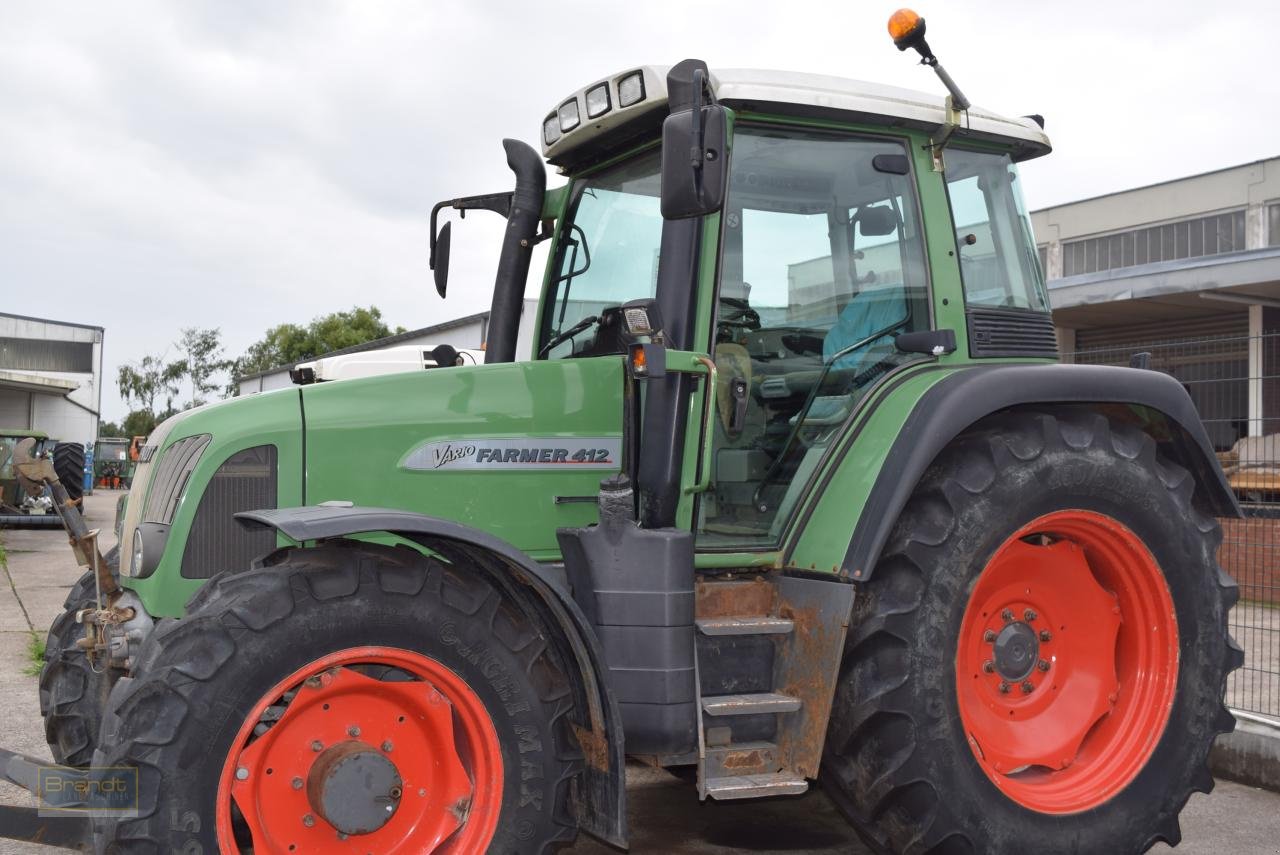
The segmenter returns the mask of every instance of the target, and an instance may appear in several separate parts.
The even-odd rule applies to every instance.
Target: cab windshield
[[[552,346],[547,345],[588,318],[599,315],[603,309],[635,299],[655,296],[658,258],[662,227],[660,204],[660,152],[655,151],[576,181],[552,274],[552,282],[539,340],[539,354],[549,359],[594,355],[604,343],[596,341],[595,330],[587,326],[577,335]]]

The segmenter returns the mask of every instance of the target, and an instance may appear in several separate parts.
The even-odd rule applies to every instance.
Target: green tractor
[[[890,23],[897,46],[917,50],[951,93],[945,97],[814,75],[711,69],[696,59],[599,78],[555,104],[541,130],[544,157],[568,182],[547,191],[544,162],[524,143],[504,142],[515,190],[442,202],[432,214],[432,263],[439,292],[446,293],[451,210],[490,209],[506,218],[484,363],[302,386],[206,406],[168,419],[147,440],[119,523],[119,556],[100,556],[92,532],[72,531],[90,569],[52,632],[43,684],[49,740],[60,763],[135,771],[133,810],[94,816],[95,845],[112,852],[546,853],[584,833],[626,847],[625,757],[686,772],[697,797],[721,800],[800,794],[818,779],[871,848],[886,853],[1138,852],[1179,838],[1178,815],[1191,793],[1213,787],[1205,761],[1214,738],[1234,725],[1222,701],[1226,676],[1242,659],[1226,630],[1236,588],[1215,562],[1220,518],[1239,515],[1188,394],[1170,377],[1151,371],[1060,364],[1042,273],[1019,187],[1017,163],[1051,151],[1039,118],[1005,118],[971,106],[928,49],[922,19],[903,10]],[[517,362],[517,329],[532,249],[550,242],[532,353]],[[19,817],[5,828],[69,845],[87,839],[88,820]],[[32,760],[6,753],[8,779],[30,783]]]

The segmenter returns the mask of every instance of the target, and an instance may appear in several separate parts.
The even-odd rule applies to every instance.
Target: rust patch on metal
[[[816,777],[826,736],[834,690],[833,680],[841,657],[844,627],[837,623],[830,625],[821,618],[820,606],[798,608],[788,604],[780,608],[780,615],[795,621],[795,630],[792,636],[793,652],[788,657],[787,681],[778,691],[802,700],[801,711],[792,716],[791,726],[786,728],[779,741],[789,768],[809,778]]]
[[[583,752],[585,762],[589,767],[604,772],[609,772],[609,755],[607,742],[602,732],[588,730],[575,722],[571,722],[572,729]]]
[[[761,770],[765,767],[766,759],[759,750],[749,750],[747,751],[731,751],[724,754],[722,764],[725,769],[738,771],[745,770]]]
[[[733,617],[773,614],[776,590],[772,584],[761,577],[741,580],[713,580],[704,578],[698,580],[695,593],[695,613],[698,618]]]

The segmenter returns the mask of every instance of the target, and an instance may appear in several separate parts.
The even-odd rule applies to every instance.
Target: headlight
[[[559,129],[558,118],[554,113],[545,119],[543,129],[544,143],[549,146],[555,143],[561,137],[561,133]]]
[[[636,71],[621,78],[618,83],[619,102],[621,107],[629,107],[643,100],[645,96],[644,84],[642,71]]]
[[[142,535],[140,529],[135,529],[133,539],[133,544],[130,571],[130,575],[136,578],[140,576],[143,565],[143,554],[144,548]]]
[[[578,103],[575,98],[562,104],[558,109],[559,126],[562,133],[567,133],[580,125],[580,117]]]
[[[585,97],[587,117],[594,119],[609,111],[611,107],[608,83],[602,83],[587,91]]]

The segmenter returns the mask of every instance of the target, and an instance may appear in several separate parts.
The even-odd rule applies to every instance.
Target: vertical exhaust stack
[[[545,169],[539,155],[528,145],[518,140],[503,139],[508,165],[516,175],[516,182],[498,264],[489,320],[485,359],[486,364],[513,362],[516,358],[516,347],[525,287],[542,208],[546,182]]]

